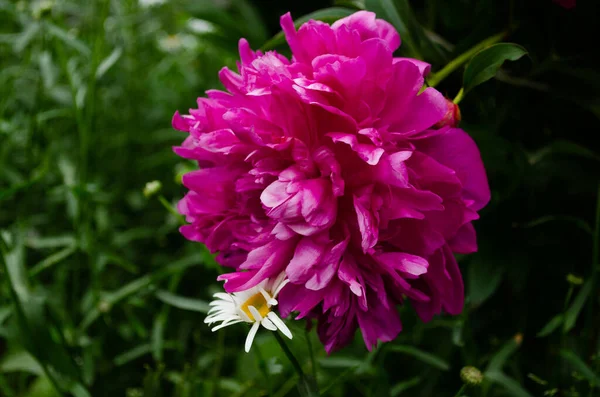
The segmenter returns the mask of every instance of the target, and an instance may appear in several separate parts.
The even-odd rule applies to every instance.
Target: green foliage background
[[[481,147],[494,198],[478,222],[480,253],[459,259],[467,288],[467,304],[461,317],[440,317],[427,324],[418,322],[409,307],[401,308],[405,331],[395,341],[367,353],[358,332],[354,345],[327,357],[312,331],[290,321],[295,337],[290,346],[308,373],[314,370],[323,396],[600,396],[599,220],[600,212],[600,78],[595,40],[599,37],[596,2],[582,2],[572,11],[548,1],[438,0],[299,1],[193,0],[154,1],[122,0],[0,0],[0,396],[273,396],[298,395],[294,371],[269,332],[261,332],[250,355],[243,353],[244,326],[234,327],[213,334],[203,323],[210,295],[221,287],[215,280],[220,268],[200,245],[185,241],[177,229],[181,219],[169,209],[183,194],[179,176],[193,165],[175,156],[169,148],[185,138],[169,126],[174,110],[187,110],[206,89],[220,87],[216,74],[223,65],[235,66],[237,39],[247,37],[253,47],[279,46],[278,17],[290,9],[295,19],[310,12],[328,21],[365,6],[392,22],[402,33],[401,55],[420,55],[433,64],[434,73],[483,39],[504,31],[504,40],[524,46],[530,57],[504,65],[495,78],[469,91],[461,103],[463,125]],[[481,385],[461,389],[460,369],[468,364],[480,368],[486,377]],[[462,84],[462,66],[437,87],[451,98]],[[147,181],[160,180],[162,192],[149,198],[142,194]]]

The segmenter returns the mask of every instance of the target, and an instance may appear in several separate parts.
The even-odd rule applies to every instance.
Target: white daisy
[[[292,334],[289,329],[276,313],[271,309],[278,304],[276,298],[280,291],[289,281],[283,272],[274,279],[266,279],[254,287],[247,290],[233,293],[214,293],[215,300],[210,303],[211,308],[204,322],[210,324],[221,321],[222,323],[213,328],[212,332],[230,325],[241,322],[253,323],[245,342],[245,351],[248,353],[260,325],[271,331],[279,330],[291,340]]]

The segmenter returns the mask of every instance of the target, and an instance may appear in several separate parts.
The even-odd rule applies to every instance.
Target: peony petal
[[[447,109],[446,100],[441,93],[433,88],[427,88],[420,94],[413,99],[408,103],[402,119],[394,122],[390,127],[390,131],[402,134],[414,134],[430,128],[438,122],[445,116]]]
[[[447,130],[444,134],[432,137],[419,144],[419,149],[435,159],[442,164],[454,170],[461,181],[465,192],[465,198],[473,201],[471,208],[477,211],[484,207],[489,201],[491,196],[488,181],[478,148],[470,136],[462,130],[457,128]]]
[[[189,126],[185,119],[180,115],[178,111],[173,115],[172,122],[172,124],[173,128],[182,131],[189,131]]]
[[[411,58],[399,57],[397,57],[393,59],[393,63],[404,62],[409,62],[417,66],[422,76],[424,77],[428,75],[431,69],[431,65],[428,63],[417,59]]]
[[[387,252],[376,255],[377,260],[384,263],[391,268],[396,269],[410,278],[415,278],[426,273],[429,265],[426,259],[419,256],[396,252]]]
[[[384,109],[379,116],[384,123],[388,124],[396,124],[402,121],[402,120],[407,113],[410,117],[409,107],[412,102],[424,83],[424,79],[419,69],[413,62],[405,61],[399,61],[393,64],[391,78],[388,84],[389,88],[387,92],[386,104]]]
[[[386,42],[392,52],[396,50],[400,45],[400,36],[394,27],[386,21],[380,19],[376,19],[375,13],[366,11],[359,11],[349,16],[333,22],[332,29],[338,29],[342,26],[346,26],[359,32],[360,36],[363,41],[372,38],[379,38]]]
[[[375,145],[359,143],[356,135],[341,133],[336,133],[332,132],[325,135],[331,138],[333,142],[339,142],[344,143],[350,146],[354,152],[356,152],[359,157],[369,165],[377,165],[385,151],[381,148],[377,148]]]
[[[308,237],[303,237],[296,247],[293,258],[289,263],[286,269],[286,274],[292,283],[303,283],[307,281],[312,273],[311,269],[319,263],[325,251],[325,245],[319,244],[314,238]]]
[[[449,241],[449,245],[452,251],[458,253],[463,254],[467,254],[477,252],[478,248],[476,238],[476,233],[474,227],[472,223],[467,223],[462,226],[457,232],[455,236]]]
[[[361,197],[353,196],[354,207],[357,217],[358,224],[362,239],[361,242],[361,246],[364,253],[370,252],[370,250],[374,247],[378,240],[378,220],[376,216],[372,211],[371,204],[370,206],[371,195],[367,193]]]
[[[402,329],[400,319],[396,310],[393,306],[387,307],[383,303],[376,299],[370,299],[371,304],[368,311],[357,310],[358,323],[362,331],[364,342],[370,352],[376,346],[378,341],[387,342],[394,340]]]

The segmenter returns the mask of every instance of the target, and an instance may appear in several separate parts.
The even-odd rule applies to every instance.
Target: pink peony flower
[[[174,115],[173,127],[189,134],[181,146],[174,149],[179,156],[198,161],[200,169],[184,175],[183,184],[190,190],[177,207],[189,223],[180,229],[185,238],[206,244],[221,264],[234,270],[219,277],[228,292],[244,291],[284,271],[290,281],[278,296],[280,313],[284,318],[297,311],[296,319],[318,318],[318,333],[328,353],[349,343],[359,326],[367,348],[394,339],[402,329],[396,306],[408,300],[424,322],[443,311],[452,314],[461,313],[464,298],[462,278],[453,253],[471,253],[477,249],[473,222],[491,197],[480,154],[473,140],[463,131],[443,122],[449,110],[446,98],[432,87],[422,90],[429,65],[419,60],[393,57],[401,38],[391,25],[362,10],[331,25],[310,20],[296,31],[289,12],[280,21],[294,57],[290,60],[275,52],[253,52],[246,41],[240,39],[238,73],[225,68],[219,74],[227,92],[210,90],[186,116]]]

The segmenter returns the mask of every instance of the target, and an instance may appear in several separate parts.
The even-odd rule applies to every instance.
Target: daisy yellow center
[[[270,309],[264,296],[259,292],[248,299],[241,305],[241,309],[250,319],[254,319],[254,316],[250,313],[249,307],[252,306],[259,312],[262,317],[266,317],[270,311]]]

